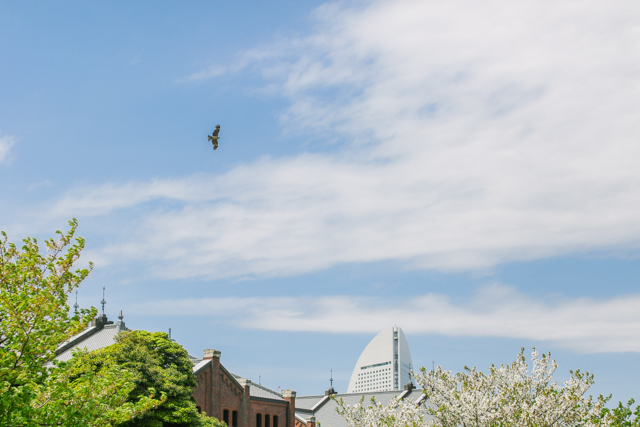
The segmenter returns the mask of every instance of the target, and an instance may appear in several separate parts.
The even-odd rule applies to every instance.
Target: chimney
[[[108,322],[107,316],[103,313],[102,314],[94,318],[92,322],[91,321],[91,326],[95,326],[99,330],[103,329],[104,327]]]
[[[243,387],[243,393],[242,397],[241,406],[240,416],[241,418],[239,423],[241,427],[249,427],[251,418],[250,387],[252,383],[249,379],[238,379],[239,384]]]
[[[204,349],[203,352],[203,359],[213,359],[214,357],[220,359],[221,355],[221,352],[217,350],[213,349]]]
[[[290,389],[286,389],[282,391],[282,395],[285,401],[288,403],[287,418],[285,427],[295,427],[295,402],[296,392]]]

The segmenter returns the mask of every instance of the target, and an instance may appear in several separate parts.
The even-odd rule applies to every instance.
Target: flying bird
[[[212,142],[213,146],[213,150],[216,150],[218,147],[218,142],[219,138],[218,136],[220,129],[220,125],[216,125],[215,129],[212,134],[208,136],[208,140]]]

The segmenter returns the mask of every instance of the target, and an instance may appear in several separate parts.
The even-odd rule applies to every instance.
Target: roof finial
[[[118,319],[121,321],[123,320],[123,313],[121,309],[119,313]]]
[[[105,285],[103,285],[103,298],[101,302],[102,308],[102,314],[104,314],[104,308],[106,304],[105,295]]]
[[[74,306],[73,304],[74,310],[74,312],[77,316],[78,312],[78,307],[79,309],[78,300],[78,290],[76,290],[76,300]]]
[[[168,331],[168,337],[170,341],[171,339],[171,328],[169,328]]]
[[[332,371],[331,369],[330,383],[330,387],[325,393],[326,396],[331,396],[335,394],[337,394],[333,388],[333,378]]]

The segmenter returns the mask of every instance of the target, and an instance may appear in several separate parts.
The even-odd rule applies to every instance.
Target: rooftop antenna
[[[104,308],[106,304],[105,295],[105,285],[103,285],[103,298],[101,302],[102,308],[102,313],[104,316]]]
[[[259,375],[259,385],[261,385],[261,375]]]
[[[333,387],[332,388],[333,381],[332,374],[332,370],[331,369],[330,384],[331,390]]]
[[[78,300],[78,290],[76,290],[76,300],[74,306],[73,304],[74,310],[74,312],[77,316],[78,312],[78,307],[79,309]]]

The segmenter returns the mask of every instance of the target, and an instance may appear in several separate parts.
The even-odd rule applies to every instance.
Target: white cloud
[[[297,274],[342,263],[399,260],[416,268],[475,269],[508,262],[597,250],[638,248],[640,244],[640,119],[640,33],[637,29],[640,11],[633,2],[384,1],[350,9],[335,4],[318,9],[318,31],[304,40],[292,40],[288,50],[279,46],[261,57],[253,52],[246,56],[260,59],[266,78],[291,100],[291,106],[283,115],[283,126],[314,135],[321,142],[337,136],[350,142],[333,149],[333,154],[309,153],[240,166],[227,173],[86,188],[69,193],[52,211],[56,217],[110,215],[105,222],[126,211],[127,224],[98,255],[105,263],[144,260],[154,263],[154,273],[167,278]]]
[[[249,66],[253,65],[257,62],[275,58],[281,58],[284,53],[289,49],[290,45],[275,44],[254,49],[243,52],[236,60],[229,64],[221,65],[216,63],[209,65],[206,69],[201,70],[176,80],[181,83],[196,82],[212,79],[227,74],[232,74],[242,70]]]
[[[341,333],[376,333],[394,324],[400,325],[408,334],[431,334],[451,336],[515,338],[549,342],[584,353],[621,352],[640,352],[640,313],[637,309],[640,303],[640,294],[626,295],[604,300],[584,298],[560,299],[553,303],[528,297],[502,285],[494,285],[483,288],[465,303],[452,303],[446,295],[426,294],[398,304],[379,299],[344,296],[248,298],[209,298],[154,301],[136,305],[130,309],[142,314],[196,316],[219,318],[241,327],[252,329]]]
[[[5,135],[0,137],[0,163],[7,161],[11,148],[15,142],[15,139],[11,136]]]

